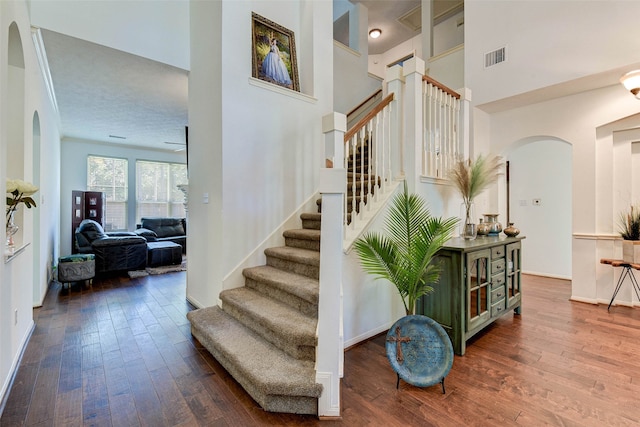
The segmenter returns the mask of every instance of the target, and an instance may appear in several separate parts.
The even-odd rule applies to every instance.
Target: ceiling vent
[[[503,47],[496,50],[486,53],[484,62],[485,68],[488,68],[498,64],[506,61],[506,47]]]
[[[421,24],[422,20],[421,13],[421,6],[418,6],[405,14],[396,19],[400,22],[400,23],[412,31],[416,32],[421,30]]]

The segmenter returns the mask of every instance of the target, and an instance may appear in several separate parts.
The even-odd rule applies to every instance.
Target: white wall
[[[617,246],[609,243],[613,232],[613,219],[612,206],[616,206],[613,196],[618,190],[614,185],[613,176],[616,167],[613,161],[614,130],[598,130],[606,124],[617,124],[623,119],[637,113],[639,106],[638,101],[620,85],[616,85],[489,115],[490,119],[490,129],[486,135],[494,152],[506,152],[516,143],[532,137],[567,141],[572,147],[571,161],[572,165],[571,193],[572,207],[571,230],[573,234],[571,270],[573,299],[597,302],[598,295],[611,295],[613,291],[613,277],[611,268],[603,272],[598,259],[619,257]],[[563,257],[557,246],[549,245],[546,250],[548,259]],[[554,164],[549,160],[545,160],[542,166],[545,170]],[[522,179],[533,183],[536,176],[532,175]],[[616,125],[616,131],[624,130],[626,126]],[[530,234],[528,229],[523,229],[523,235]],[[525,239],[523,253],[528,249]],[[525,264],[523,268],[530,271],[530,266]],[[630,122],[628,129],[636,126]]]
[[[190,266],[188,274],[188,298],[198,305],[206,306],[216,304],[223,280],[276,229],[317,191],[319,169],[323,164],[324,152],[321,117],[333,110],[333,75],[332,7],[330,2],[228,1],[221,4],[194,1],[191,6],[191,65],[189,107],[190,138],[189,165],[194,164],[190,178],[190,230],[198,230],[198,236],[190,235]],[[300,94],[251,78],[251,56],[237,53],[251,51],[251,12],[255,12],[293,31],[296,39],[301,88]],[[202,203],[205,192],[209,195],[209,204]],[[195,252],[191,250],[191,241],[196,244]]]
[[[36,196],[38,215],[34,215],[34,208],[24,213],[23,242],[30,243],[24,251],[9,261],[0,263],[0,274],[2,289],[0,303],[0,402],[4,399],[10,381],[33,326],[32,306],[42,299],[46,290],[47,268],[34,268],[34,259],[40,258],[42,263],[49,263],[57,257],[59,213],[59,129],[40,74],[34,46],[31,40],[30,24],[26,2],[22,1],[0,2],[0,45],[8,47],[8,31],[12,21],[17,23],[24,54],[24,113],[22,117],[24,147],[23,158],[23,179],[33,182],[41,188]],[[6,50],[0,50],[0,176],[2,180],[0,186],[5,187],[5,178],[9,176],[8,164],[12,161],[7,156],[8,137],[7,126],[10,105],[5,102],[8,92],[7,82],[8,67]],[[37,110],[40,126],[39,145],[34,143],[33,115]],[[34,158],[47,159],[40,163],[41,168],[38,175],[35,170]],[[34,236],[40,236],[39,246],[31,243]],[[32,152],[39,146],[40,153]]]
[[[457,47],[435,56],[431,57],[426,63],[426,74],[452,89],[457,90],[464,87],[464,45],[459,45]],[[420,57],[422,50],[422,46],[423,40],[421,34],[410,39],[379,55],[370,55],[368,58],[368,67],[370,73],[376,76],[384,77],[388,65],[396,63],[397,61],[410,55],[416,55]]]
[[[49,0],[30,0],[30,9],[32,25],[61,33],[184,69],[189,70],[189,0],[119,1]]]
[[[333,55],[334,65],[333,71],[334,81],[334,111],[346,114],[383,86],[381,80],[368,76],[368,15],[367,8],[361,4],[357,4],[352,7],[350,14],[350,38],[358,41],[351,44],[351,48],[345,46],[338,42],[334,43]]]
[[[433,27],[433,56],[439,55],[450,49],[464,43],[464,24],[458,26],[458,23],[464,20],[464,11],[462,11],[441,22]]]
[[[418,35],[398,45],[379,55],[370,55],[368,59],[369,72],[384,79],[387,66],[396,62],[410,55],[421,57],[422,45],[422,40],[421,35]]]
[[[143,160],[178,163],[186,163],[186,152],[179,152],[159,150],[150,150],[91,141],[66,138],[62,140],[61,157],[60,207],[60,228],[61,232],[60,251],[62,255],[71,254],[72,244],[71,238],[72,234],[71,225],[72,214],[71,209],[71,194],[73,190],[87,190],[87,156],[92,155],[111,157],[128,159],[128,179],[129,177],[127,227],[130,232],[136,229],[135,216],[136,208],[135,204],[136,196],[136,160]]]
[[[515,146],[504,158],[510,163],[510,221],[514,222],[526,239],[523,243],[522,259],[524,271],[560,278],[571,278],[571,248],[572,240],[571,229],[572,207],[572,148],[567,142],[542,138],[519,142]],[[502,219],[503,227],[507,226],[507,216]],[[539,204],[534,204],[534,199],[539,200]]]
[[[574,0],[541,1],[533,0],[511,1],[487,0],[465,2],[465,49],[467,53],[465,64],[465,84],[474,91],[474,103],[477,105],[503,98],[625,66],[639,61],[640,35],[636,18],[640,12],[640,2],[620,0],[602,1]],[[507,61],[484,70],[484,54],[507,45]]]

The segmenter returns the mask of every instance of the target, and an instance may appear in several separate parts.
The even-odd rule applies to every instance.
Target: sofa
[[[149,242],[164,242],[169,241],[182,245],[182,252],[186,253],[186,218],[150,217],[147,218],[141,218],[141,222],[137,227],[135,233],[140,236],[144,237]]]
[[[75,231],[77,249],[79,253],[95,255],[95,273],[100,273],[120,271],[141,270],[145,269],[147,264],[147,240],[133,232],[113,232],[105,233],[101,225],[95,221],[88,219],[84,219]]]

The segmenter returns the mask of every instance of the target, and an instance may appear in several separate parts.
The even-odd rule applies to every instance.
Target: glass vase
[[[461,203],[460,214],[461,221],[460,226],[460,237],[466,240],[472,240],[476,239],[477,235],[477,225],[474,220],[475,216],[475,206],[472,200],[468,203]]]
[[[8,216],[6,227],[6,250],[10,253],[14,252],[15,247],[15,243],[13,237],[17,232],[19,228],[14,221],[14,217],[15,211],[11,211]]]

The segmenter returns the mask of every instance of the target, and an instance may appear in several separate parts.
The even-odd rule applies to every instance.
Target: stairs
[[[316,329],[318,314],[320,251],[321,199],[317,199],[318,213],[301,214],[302,228],[284,231],[285,246],[265,249],[266,265],[244,269],[245,286],[220,292],[222,307],[214,306],[191,311],[187,315],[191,325],[191,333],[266,411],[318,415],[318,399],[322,392],[322,385],[315,382]],[[367,170],[367,146],[362,154],[358,151],[349,160],[347,222],[351,219],[352,199],[356,199],[356,212],[363,197],[360,186],[353,193],[351,183],[355,178],[359,184],[364,180],[367,193],[380,185],[380,180],[360,173],[360,156],[365,155],[364,170]]]
[[[303,229],[284,231],[285,246],[266,249],[267,264],[263,266],[248,268],[243,271],[246,286],[221,292],[222,308],[216,306],[199,309],[188,313],[192,334],[225,368],[266,411],[305,414],[317,414],[317,403],[323,387],[315,382],[316,325],[318,308],[320,229],[320,214],[309,213],[301,215]]]

